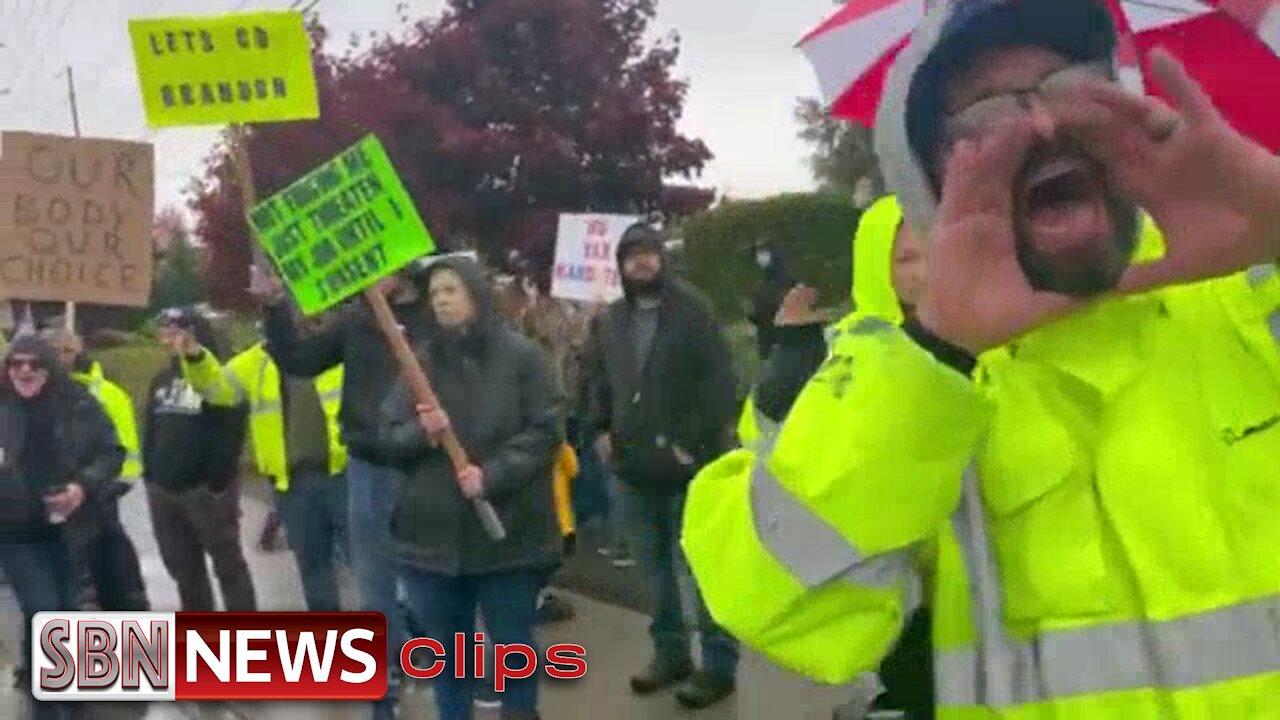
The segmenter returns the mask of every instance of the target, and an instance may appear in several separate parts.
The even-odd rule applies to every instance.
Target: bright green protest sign
[[[252,209],[248,215],[250,225],[303,312],[309,316],[324,311],[401,269],[414,259],[435,250],[434,243],[377,137],[371,135]]]

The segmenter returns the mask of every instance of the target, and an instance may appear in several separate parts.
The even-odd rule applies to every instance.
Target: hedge
[[[791,274],[798,280],[819,290],[819,306],[844,307],[848,305],[852,278],[852,239],[859,212],[846,196],[826,193],[784,194],[759,201],[728,201],[715,209],[686,220],[682,228],[688,278],[707,293],[722,318],[728,321],[742,318],[742,304],[759,282],[761,274],[754,263],[753,245],[758,240],[769,241],[782,250]]]

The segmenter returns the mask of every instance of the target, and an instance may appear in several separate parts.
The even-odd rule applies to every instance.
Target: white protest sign
[[[552,275],[551,294],[555,298],[586,302],[612,302],[622,297],[623,292],[616,260],[617,243],[626,229],[642,219],[636,216],[597,214],[565,214],[560,216],[556,248],[556,257]]]

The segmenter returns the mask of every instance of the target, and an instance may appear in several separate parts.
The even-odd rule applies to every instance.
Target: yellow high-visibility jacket
[[[198,362],[182,362],[184,378],[209,403],[216,406],[233,407],[247,401],[250,409],[250,433],[258,472],[273,480],[277,491],[288,492],[290,482],[281,392],[281,378],[279,370],[262,343],[258,343],[231,359],[224,368],[212,354],[206,351]],[[341,439],[338,422],[344,369],[338,366],[316,377],[314,381],[327,422],[329,443],[329,472],[335,475],[344,471],[347,463],[347,450]]]
[[[854,260],[853,283],[851,292],[855,307],[855,317],[875,316],[899,325],[903,320],[902,307],[892,284],[892,262],[895,239],[904,217],[896,196],[888,195],[876,201],[861,216],[854,235],[852,250]],[[756,413],[752,399],[748,397],[739,418],[737,433],[740,444],[746,447],[752,447],[760,438],[761,424],[769,424],[769,420]],[[847,318],[831,328],[836,335],[851,321]]]
[[[139,480],[142,476],[140,446],[133,401],[129,393],[116,384],[106,379],[101,366],[98,362],[93,362],[87,373],[71,373],[71,378],[82,384],[99,402],[114,426],[119,442],[126,452],[120,479],[127,481]]]
[[[564,537],[574,534],[576,530],[576,518],[572,501],[572,484],[579,472],[578,457],[569,443],[562,443],[557,453],[553,473],[553,493],[558,523]]]
[[[939,718],[944,720],[1074,718],[1090,720],[1196,720],[1221,717],[1280,718],[1280,351],[1280,278],[1269,265],[1213,281],[1105,302],[1035,331],[982,359],[974,381],[941,364],[891,323],[868,316],[835,339],[828,362],[809,383],[776,433],[756,449],[736,450],[704,469],[690,486],[681,541],[712,616],[735,636],[782,666],[826,682],[843,683],[875,668],[894,644],[906,616],[922,600],[932,607]]]

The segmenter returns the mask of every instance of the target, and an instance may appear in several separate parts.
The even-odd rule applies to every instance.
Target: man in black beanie
[[[196,308],[174,308],[161,313],[160,340],[170,355],[170,363],[153,378],[148,396],[142,445],[147,492],[156,540],[164,565],[177,584],[183,611],[210,612],[216,609],[205,556],[212,560],[227,611],[251,612],[257,609],[256,595],[240,538],[240,462],[246,437],[247,407],[221,408],[206,402],[182,376],[182,356],[197,356],[208,348],[221,358],[225,357],[211,324]]]
[[[667,273],[661,235],[651,227],[638,223],[624,232],[616,252],[625,296],[610,306],[597,327],[592,353],[591,421],[601,459],[613,463],[622,482],[621,512],[632,548],[653,589],[656,604],[650,631],[656,651],[652,663],[630,681],[635,693],[646,694],[688,679],[675,695],[684,706],[700,709],[719,701],[733,693],[738,655],[736,642],[715,625],[699,597],[697,606],[704,666],[694,674],[681,600],[680,578],[688,574],[678,540],[686,487],[700,467],[727,451],[735,411],[735,379],[728,345],[706,301],[692,288]]]

